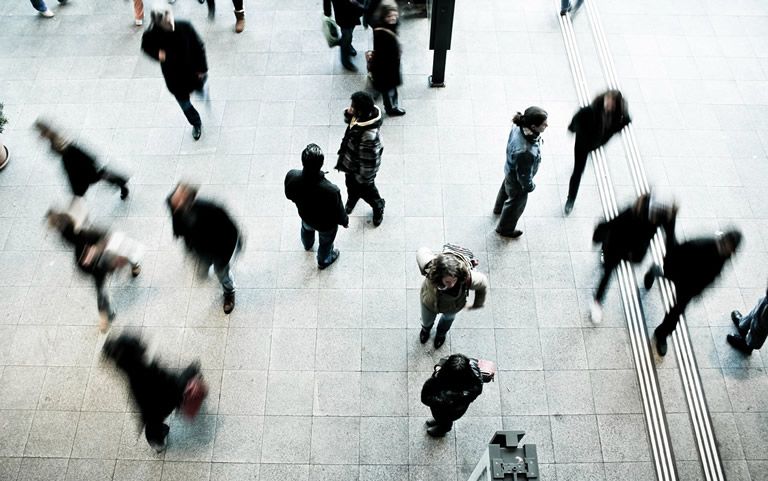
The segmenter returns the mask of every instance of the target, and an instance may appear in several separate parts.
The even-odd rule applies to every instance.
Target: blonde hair
[[[163,4],[156,4],[151,8],[150,14],[151,26],[157,26],[165,30],[173,31],[175,27],[173,12],[169,5]]]

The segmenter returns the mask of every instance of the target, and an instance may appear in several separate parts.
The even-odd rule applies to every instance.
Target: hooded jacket
[[[622,102],[619,110],[608,117],[610,125],[603,125],[606,117],[603,105],[604,95],[600,95],[589,105],[581,108],[573,117],[571,122],[568,127],[568,130],[575,133],[577,137],[577,142],[585,146],[590,151],[594,150],[605,144],[616,133],[620,131],[632,121],[628,111],[626,100],[622,98]]]
[[[220,206],[210,201],[195,199],[189,207],[172,212],[169,196],[167,203],[172,216],[173,237],[183,237],[187,248],[203,259],[211,262],[218,268],[228,265],[239,245],[240,233],[234,222],[225,210]]]
[[[371,66],[371,71],[372,83],[375,89],[381,92],[385,92],[397,87],[402,84],[401,67],[401,48],[396,31],[392,26],[383,23],[374,28],[373,34],[373,45],[374,55]]]
[[[624,210],[620,214],[609,221],[600,223],[595,229],[593,236],[593,243],[602,243],[604,256],[607,263],[617,263],[621,260],[626,260],[635,263],[640,263],[644,258],[658,227],[662,227],[668,240],[674,239],[675,215],[668,216],[664,222],[654,222],[650,219],[648,211],[638,214],[633,206]]]
[[[354,175],[356,181],[361,184],[368,184],[373,183],[381,162],[383,148],[380,137],[380,128],[382,124],[382,116],[378,107],[374,107],[374,114],[372,118],[364,120],[349,116],[345,110],[345,121],[348,125],[338,151],[338,161],[335,168],[345,173]]]
[[[452,422],[462,417],[470,405],[482,392],[483,385],[482,376],[475,360],[470,358],[470,364],[472,372],[465,385],[454,385],[444,382],[438,370],[427,380],[423,386],[421,394],[421,401],[430,408],[434,418],[440,422]]]
[[[720,274],[728,258],[721,255],[718,248],[718,239],[703,238],[689,241],[679,244],[668,242],[667,252],[664,261],[664,277],[674,282],[678,298],[685,297],[692,298],[699,295],[706,288],[715,281]]]
[[[318,231],[330,231],[338,225],[347,226],[349,222],[349,218],[345,211],[338,187],[325,178],[324,173],[319,171],[311,172],[296,169],[288,172],[285,179],[284,184],[286,198],[294,202],[303,221]]]
[[[505,175],[509,179],[519,184],[524,192],[531,192],[536,188],[533,179],[537,172],[541,161],[540,144],[540,138],[533,142],[526,139],[520,126],[514,126],[509,135],[506,151]]]
[[[154,59],[159,60],[158,55],[159,50],[165,50],[165,61],[161,63],[161,69],[168,89],[174,96],[186,96],[193,91],[202,89],[202,81],[197,74],[207,73],[208,68],[204,44],[191,24],[185,21],[176,21],[174,31],[168,31],[156,26],[152,26],[143,34],[141,48],[148,55]]]

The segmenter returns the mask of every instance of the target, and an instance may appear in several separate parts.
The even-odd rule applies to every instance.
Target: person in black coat
[[[179,374],[162,367],[155,361],[148,362],[145,358],[146,347],[138,337],[123,334],[116,338],[110,338],[105,341],[102,351],[104,357],[114,362],[118,369],[126,375],[131,393],[140,414],[142,423],[145,427],[145,435],[149,445],[159,453],[165,449],[169,426],[163,422],[171,413],[182,405],[186,388],[191,379],[201,375],[199,363],[192,363]]]
[[[570,179],[568,195],[564,209],[565,214],[569,215],[573,208],[578,192],[582,175],[585,169],[589,153],[606,144],[611,137],[631,122],[627,107],[626,101],[619,90],[609,90],[596,97],[590,105],[582,107],[574,116],[567,130],[575,133],[574,158],[574,169]]]
[[[212,202],[197,198],[198,188],[189,184],[179,183],[166,200],[172,217],[173,233],[175,238],[182,237],[188,250],[196,256],[198,261],[198,272],[201,277],[207,277],[211,264],[224,290],[223,310],[227,314],[231,313],[235,305],[235,283],[231,268],[235,255],[241,249],[241,238],[238,228],[224,208]]]
[[[204,44],[191,24],[185,21],[175,21],[171,9],[166,6],[154,8],[151,13],[151,23],[147,31],[143,34],[141,48],[148,56],[161,62],[161,69],[168,89],[176,99],[193,129],[193,139],[198,140],[201,135],[202,122],[199,114],[190,102],[190,95],[194,90],[205,96],[204,90],[208,69]]]
[[[716,280],[728,259],[736,252],[743,235],[737,230],[731,230],[724,233],[718,232],[714,238],[700,238],[678,244],[673,240],[667,239],[667,252],[665,256],[663,272],[658,266],[654,266],[645,274],[644,281],[646,289],[650,289],[656,276],[662,275],[675,284],[676,302],[654,333],[657,349],[660,355],[664,356],[667,351],[666,337],[674,331],[688,303]]]
[[[90,186],[102,180],[114,185],[120,189],[122,201],[126,199],[130,193],[127,185],[128,179],[98,164],[94,157],[67,139],[53,128],[48,121],[37,119],[34,124],[34,128],[39,132],[40,136],[48,140],[53,151],[61,155],[62,164],[67,175],[72,193],[78,197],[84,196]]]
[[[443,365],[436,366],[432,376],[427,380],[423,386],[421,394],[421,401],[431,409],[433,419],[426,421],[427,432],[430,436],[441,437],[451,430],[453,423],[464,415],[470,405],[482,392],[483,381],[481,373],[476,360],[468,358],[460,353],[449,356]]]
[[[303,170],[294,169],[288,172],[285,178],[284,184],[286,197],[295,203],[302,221],[301,232],[301,240],[306,251],[311,250],[315,239],[315,231],[319,232],[319,244],[317,255],[318,268],[324,269],[334,262],[339,256],[339,251],[333,247],[339,224],[348,229],[349,218],[344,208],[338,187],[325,178],[324,174],[321,170],[324,160],[324,155],[320,147],[315,144],[309,144],[302,153]]]
[[[361,16],[365,13],[365,9],[362,3],[357,0],[323,0],[324,15],[330,17],[333,12],[336,22],[341,31],[341,37],[339,41],[341,63],[344,68],[355,73],[359,70],[352,62],[350,57],[358,55],[352,44],[354,27],[361,24]]]
[[[653,202],[651,193],[646,193],[637,198],[634,204],[609,221],[602,222],[596,226],[593,236],[593,243],[602,243],[603,265],[603,274],[595,294],[591,310],[591,317],[594,324],[602,321],[602,302],[612,273],[618,266],[621,261],[625,260],[636,264],[642,262],[650,245],[652,239],[659,227],[663,228],[667,239],[674,239],[674,232],[677,209],[675,205],[667,206]]]
[[[384,0],[381,4],[377,13],[378,20],[373,32],[373,57],[371,65],[371,71],[372,83],[375,89],[382,94],[386,113],[391,116],[400,116],[407,113],[398,106],[398,96],[397,87],[402,84],[401,65],[401,48],[397,34],[399,15],[397,4],[393,1]]]

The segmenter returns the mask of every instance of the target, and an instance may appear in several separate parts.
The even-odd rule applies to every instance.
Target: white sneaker
[[[135,19],[135,26],[142,26],[143,24],[143,19]]]
[[[590,307],[590,313],[591,321],[595,324],[601,324],[602,320],[603,313],[601,304],[594,299]]]
[[[42,12],[39,12],[41,16],[47,18],[51,18],[55,16],[54,12],[53,12],[49,9],[46,10]]]

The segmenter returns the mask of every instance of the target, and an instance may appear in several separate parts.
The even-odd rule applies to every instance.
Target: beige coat
[[[462,284],[457,296],[453,296],[443,291],[439,291],[436,287],[429,279],[425,277],[421,289],[421,302],[430,310],[437,313],[448,313],[452,314],[461,311],[467,303],[467,290],[475,290],[473,307],[478,308],[483,306],[486,295],[486,291],[489,286],[487,277],[483,274],[477,271],[470,271],[470,277],[471,281],[469,285]],[[417,263],[422,274],[425,275],[430,263],[436,256],[429,248],[420,248],[417,253]]]

